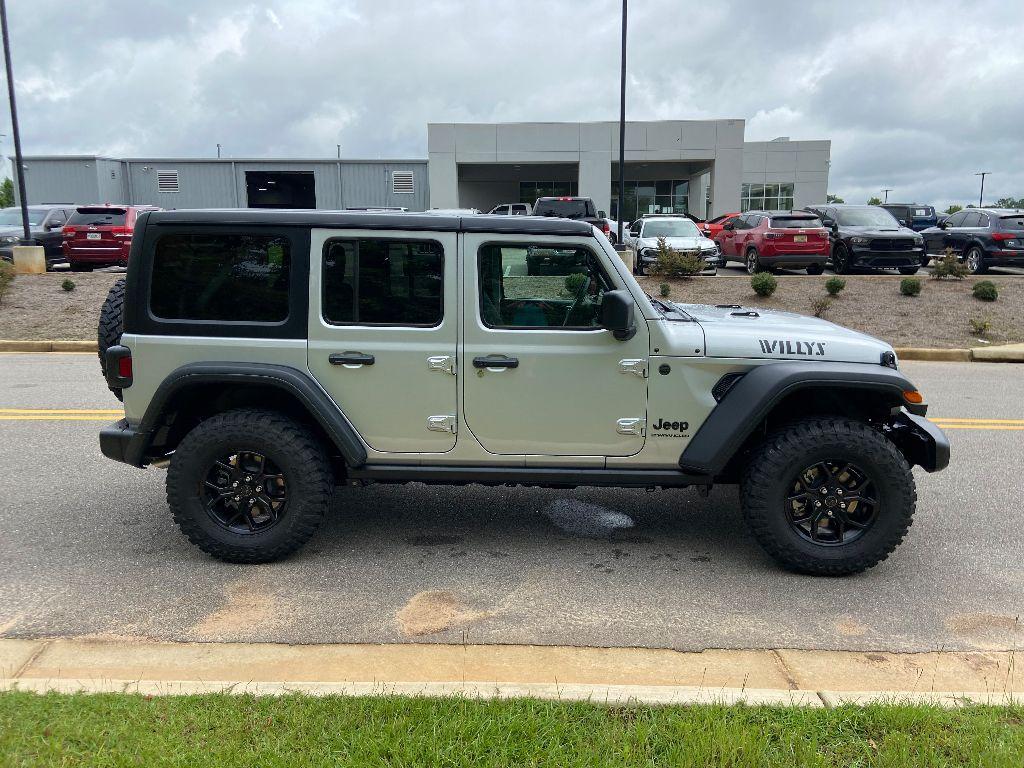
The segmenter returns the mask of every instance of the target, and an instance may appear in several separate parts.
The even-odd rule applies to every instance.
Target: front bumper
[[[108,458],[137,467],[144,467],[148,462],[145,454],[150,444],[150,436],[148,432],[138,430],[129,425],[127,419],[121,419],[102,428],[100,432],[99,439],[101,452]]]
[[[720,266],[725,266],[725,261],[720,251],[717,250],[713,251],[707,251],[701,253],[707,265],[708,269],[716,269]],[[640,251],[637,255],[638,262],[646,266],[654,264],[657,260],[657,252],[651,249],[645,249]]]
[[[948,466],[950,458],[950,445],[947,437],[941,429],[922,415],[916,415],[903,410],[887,425],[887,435],[896,445],[910,464],[920,466],[928,472],[940,471]]]
[[[890,251],[872,250],[871,246],[862,246],[852,245],[850,266],[854,266],[881,269],[886,268],[892,268],[920,266],[925,250],[924,245],[916,246],[908,250]]]

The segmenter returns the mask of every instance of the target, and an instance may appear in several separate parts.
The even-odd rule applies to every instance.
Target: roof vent
[[[414,194],[414,174],[410,171],[393,171],[392,176],[392,194]]]
[[[157,176],[158,192],[163,193],[179,193],[179,179],[177,170],[157,170]]]

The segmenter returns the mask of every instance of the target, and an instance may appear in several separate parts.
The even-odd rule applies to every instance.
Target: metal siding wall
[[[98,160],[96,164],[99,198],[98,202],[123,203],[128,203],[127,195],[123,177],[122,164],[115,160]]]
[[[427,167],[427,162],[401,163],[392,163],[384,161],[377,163],[346,163],[342,161],[341,167],[342,179],[342,207],[390,206],[405,207],[412,211],[421,211],[427,208],[429,198]],[[413,194],[392,194],[392,171],[412,171],[414,190]]]
[[[130,163],[131,186],[134,203],[155,205],[167,209],[220,208],[231,208],[235,206],[234,189],[230,163],[157,161],[138,160]],[[178,170],[179,193],[162,193],[158,191],[157,170]],[[239,200],[244,205],[244,196]]]
[[[102,202],[97,177],[96,160],[89,159],[30,160],[25,160],[25,173],[26,191],[29,204],[64,203],[88,204]],[[14,177],[15,197],[18,193],[17,176]],[[12,161],[12,171],[17,171]]]

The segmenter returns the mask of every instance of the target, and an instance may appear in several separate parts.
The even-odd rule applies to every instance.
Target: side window
[[[958,227],[963,226],[963,222],[968,212],[963,210],[962,212],[958,212],[952,215],[946,220],[947,226],[952,227]]]
[[[637,220],[631,224],[629,232],[631,236],[636,237],[640,235],[642,224],[642,220]]]
[[[66,222],[66,214],[61,209],[53,209],[51,212],[47,222],[50,226],[55,228],[59,227],[63,227]]]
[[[480,313],[485,325],[495,328],[544,329],[548,328],[589,329],[599,327],[601,302],[604,293],[612,288],[596,257],[587,247],[527,244],[501,243],[481,246],[478,256],[480,295]]]
[[[522,204],[511,205],[511,211],[512,215],[527,215],[527,210],[526,205]]]
[[[504,205],[495,208],[494,213],[498,215],[508,215],[509,211],[509,206]]]
[[[990,226],[990,219],[988,215],[983,213],[978,214],[979,220],[975,226],[986,228]]]
[[[288,237],[269,234],[190,233],[163,235],[157,240],[153,258],[150,294],[150,311],[156,318],[172,320],[259,323],[282,323],[288,318],[291,247]]]
[[[967,228],[971,228],[980,226],[980,222],[981,214],[971,211],[965,217],[962,226]]]
[[[323,319],[330,324],[436,326],[443,319],[443,247],[436,241],[411,240],[359,239],[329,241],[324,245],[322,287]]]

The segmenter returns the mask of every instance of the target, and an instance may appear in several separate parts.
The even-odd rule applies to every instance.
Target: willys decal
[[[825,342],[796,340],[766,339],[759,339],[760,348],[763,354],[817,356],[825,356]]]

